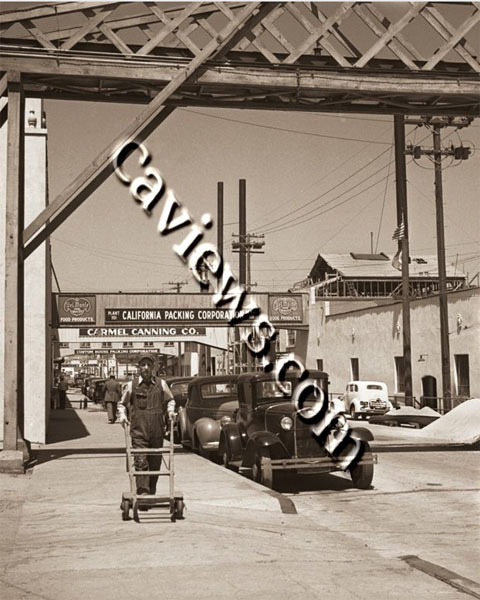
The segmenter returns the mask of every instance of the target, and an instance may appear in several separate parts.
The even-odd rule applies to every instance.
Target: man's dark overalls
[[[164,432],[164,404],[165,400],[161,382],[157,382],[152,378],[149,382],[134,380],[132,384],[132,392],[130,400],[130,417],[131,426],[130,431],[133,448],[163,448]],[[134,458],[136,471],[159,471],[161,464],[161,455],[138,455]],[[155,494],[158,475],[147,476],[136,476],[137,488],[137,493]]]

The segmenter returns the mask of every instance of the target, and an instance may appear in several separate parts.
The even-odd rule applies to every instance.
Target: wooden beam
[[[22,396],[23,380],[22,376],[23,352],[23,265],[21,232],[23,228],[24,196],[24,103],[20,72],[8,72],[8,122],[7,145],[7,185],[5,231],[5,292],[4,327],[5,331],[4,382],[4,450],[17,452],[17,430],[19,425],[18,412]]]
[[[426,7],[421,13],[422,17],[448,42],[454,33],[454,28],[443,16],[440,12],[432,7]],[[466,40],[462,40],[453,48],[476,72],[480,72],[480,64],[474,57],[477,55],[475,50]]]
[[[23,239],[25,247],[23,256],[27,257],[47,236],[41,229],[55,217],[54,226],[49,223],[49,232],[53,230],[86,199],[113,170],[112,160],[117,150],[130,140],[143,141],[157,125],[158,118],[171,112],[174,108],[163,108],[164,103],[174,92],[200,69],[209,58],[227,51],[238,41],[238,36],[242,36],[275,7],[276,3],[266,4],[261,7],[259,2],[253,2],[248,4],[205,47],[200,54],[191,60],[150,103],[122,132],[112,143],[108,145],[84,171],[25,229]],[[38,239],[25,246],[36,234]]]
[[[451,50],[461,41],[470,30],[473,27],[480,21],[480,9],[477,8],[475,2],[476,12],[460,26],[457,29],[448,42],[438,49],[429,61],[423,66],[422,70],[428,71],[434,68],[443,58]]]
[[[65,2],[67,3],[46,4],[33,8],[10,11],[0,12],[0,19],[2,25],[15,23],[22,20],[49,17],[54,17],[61,14],[76,12],[92,7],[92,3],[86,2]],[[95,2],[95,8],[111,5],[111,2]]]
[[[270,67],[251,66],[239,68],[230,65],[205,67],[195,80],[200,85],[212,85],[275,89],[296,89],[298,85],[297,72],[300,76],[300,89],[308,89],[368,93],[405,94],[414,96],[421,95],[458,96],[477,96],[480,92],[480,82],[476,74],[459,72],[414,74],[409,72],[399,73],[392,70],[381,73],[377,70],[373,72],[366,69],[344,71],[340,69],[322,71],[305,66],[296,66],[294,70],[277,65],[274,69]],[[84,80],[88,78],[97,79],[107,78],[131,82],[133,86],[136,81],[145,81],[162,84],[171,81],[183,66],[184,62],[173,62],[167,65],[158,60],[146,63],[140,59],[127,59],[117,56],[115,62],[104,63],[91,58],[86,62],[82,61],[66,60],[57,56],[48,57],[43,55],[39,58],[27,57],[12,57],[3,55],[2,62],[4,69],[18,70],[26,74],[41,75],[63,76],[67,79],[78,77]]]

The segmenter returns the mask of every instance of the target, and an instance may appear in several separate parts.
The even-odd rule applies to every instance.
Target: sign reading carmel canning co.
[[[227,309],[205,308],[187,308],[181,309],[159,308],[107,308],[105,311],[105,324],[111,324],[142,323],[167,324],[190,323],[201,324],[228,325],[230,320],[235,316],[234,311]]]
[[[145,326],[143,327],[107,327],[79,328],[79,337],[156,337],[195,336],[206,336],[206,328],[193,326]]]
[[[58,294],[58,315],[60,324],[95,324],[96,320],[96,310],[95,295],[66,295]]]
[[[281,295],[269,294],[269,318],[272,323],[276,322],[289,323],[297,322],[299,323],[303,322],[303,310],[302,295],[300,294],[295,295],[289,294]]]

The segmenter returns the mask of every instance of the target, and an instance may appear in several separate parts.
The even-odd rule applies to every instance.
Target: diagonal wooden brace
[[[134,119],[112,143],[108,145],[78,177],[43,211],[39,214],[25,230],[23,236],[25,259],[90,195],[113,171],[113,158],[118,149],[128,142],[134,140],[141,143],[175,108],[163,106],[170,96],[184,83],[192,77],[199,74],[205,66],[206,61],[213,58],[220,58],[232,48],[267,15],[277,7],[277,2],[267,3],[253,2],[246,5],[203,49],[198,55],[175,76],[138,116]]]

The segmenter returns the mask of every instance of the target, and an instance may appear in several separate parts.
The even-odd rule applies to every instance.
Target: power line
[[[343,137],[324,134],[319,134],[311,132],[305,132],[276,126],[272,126],[243,121],[241,120],[218,116],[219,115],[212,115],[189,109],[180,109],[187,112],[210,118],[216,119],[265,129],[285,132],[327,139],[332,139],[341,141],[362,142],[385,145],[389,145],[391,142],[385,142],[370,140]]]

